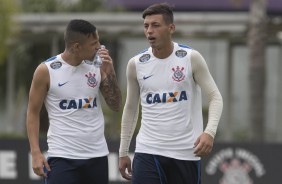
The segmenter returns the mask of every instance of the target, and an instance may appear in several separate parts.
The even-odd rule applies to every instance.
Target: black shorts
[[[134,157],[133,162],[132,184],[201,184],[200,175],[201,175],[200,170],[200,161],[193,161],[179,160],[162,156],[140,153],[135,153]]]
[[[72,159],[62,158],[56,157],[48,158],[48,164],[50,165],[51,171],[46,173],[48,177],[44,179],[44,184],[109,184],[108,173],[108,160],[107,155],[103,157],[94,158],[88,159]]]

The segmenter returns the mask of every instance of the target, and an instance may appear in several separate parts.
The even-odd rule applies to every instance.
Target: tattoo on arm
[[[100,90],[106,102],[110,108],[114,111],[119,111],[121,108],[121,100],[122,102],[121,92],[118,85],[117,80],[115,76],[116,75],[109,75],[101,82],[100,86]]]

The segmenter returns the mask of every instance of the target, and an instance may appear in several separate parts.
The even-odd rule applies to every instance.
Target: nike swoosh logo
[[[145,80],[153,76],[154,75],[151,75],[147,76],[143,76],[144,81]]]
[[[60,87],[64,85],[70,81],[68,81],[63,83],[58,83],[59,88]]]

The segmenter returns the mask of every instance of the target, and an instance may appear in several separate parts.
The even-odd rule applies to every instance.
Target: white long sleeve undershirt
[[[223,107],[223,102],[222,97],[208,69],[206,62],[202,56],[198,51],[193,50],[191,54],[191,60],[193,76],[195,81],[201,88],[204,93],[208,98],[209,104],[208,122],[204,132],[210,135],[214,138],[217,130],[218,125],[221,115]],[[135,62],[132,58],[128,63],[126,72],[127,78],[127,95],[122,117],[121,130],[121,140],[119,152],[119,157],[127,156],[128,154],[130,144],[136,125],[138,117],[139,109],[140,90],[137,78]]]

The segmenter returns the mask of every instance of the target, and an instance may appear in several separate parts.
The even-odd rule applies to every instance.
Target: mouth
[[[155,42],[156,38],[152,36],[148,36],[147,38],[150,43]]]

